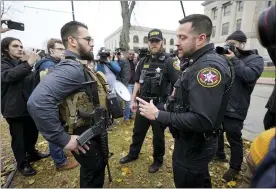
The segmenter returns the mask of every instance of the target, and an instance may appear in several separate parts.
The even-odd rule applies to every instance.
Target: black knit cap
[[[242,31],[238,30],[232,33],[232,34],[227,37],[226,41],[229,40],[235,40],[239,42],[245,42],[247,41],[247,37],[246,36]]]

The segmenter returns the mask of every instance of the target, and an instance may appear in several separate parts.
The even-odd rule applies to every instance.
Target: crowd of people
[[[240,173],[244,154],[242,135],[243,126],[249,107],[252,93],[256,84],[264,69],[264,59],[253,49],[245,49],[247,40],[246,34],[239,30],[232,33],[226,39],[224,49],[226,53],[221,53],[210,41],[213,25],[208,15],[194,14],[186,17],[179,21],[179,27],[177,31],[177,55],[164,52],[162,31],[156,28],[148,32],[148,53],[144,56],[131,50],[117,49],[113,52],[102,47],[96,57],[93,53],[93,41],[85,24],[75,21],[68,22],[60,29],[61,39],[49,39],[46,50],[48,54],[41,56],[40,50],[35,49],[29,52],[25,51],[21,40],[10,36],[1,40],[1,112],[8,124],[12,140],[11,145],[17,164],[17,170],[25,176],[36,175],[36,171],[30,163],[51,156],[58,171],[71,169],[80,165],[80,188],[86,188],[103,187],[104,183],[105,168],[108,161],[103,154],[101,135],[97,135],[81,146],[77,138],[91,127],[91,123],[77,121],[80,117],[79,108],[71,108],[83,105],[90,114],[96,106],[94,97],[89,95],[89,87],[84,87],[84,83],[97,79],[96,73],[103,73],[107,81],[108,90],[99,90],[99,95],[106,96],[114,91],[114,81],[120,81],[127,87],[131,95],[131,100],[123,105],[123,119],[127,124],[134,118],[134,125],[132,139],[128,154],[117,161],[123,164],[137,160],[145,137],[150,126],[153,131],[153,163],[149,167],[148,172],[152,174],[158,172],[163,163],[165,151],[164,130],[168,127],[174,139],[175,145],[172,160],[174,180],[176,188],[195,187],[212,187],[208,164],[213,160],[223,162],[229,162],[229,168],[222,176],[223,180],[227,182],[235,180]],[[268,110],[264,119],[265,131],[254,140],[246,157],[247,170],[243,180],[242,187],[276,187],[275,171],[275,148],[276,144],[275,115],[275,88],[266,106]],[[41,154],[35,147],[40,132],[49,143],[49,154]],[[275,65],[275,44],[268,46],[261,41],[263,34],[259,34],[260,42],[268,51]],[[224,132],[230,145],[230,160],[227,159],[224,150]],[[63,119],[60,112],[60,106],[63,102],[67,105],[69,119]],[[275,6],[271,6],[265,13],[269,19],[274,19],[275,29]],[[84,91],[88,93],[88,100],[79,94]],[[69,103],[69,98],[74,99],[77,105]],[[93,102],[92,111],[87,104]],[[72,132],[68,129],[68,125],[73,125]],[[1,33],[9,31],[2,28]],[[73,155],[74,160],[66,158]],[[98,89],[102,85],[98,83]],[[98,119],[94,117],[94,123]]]

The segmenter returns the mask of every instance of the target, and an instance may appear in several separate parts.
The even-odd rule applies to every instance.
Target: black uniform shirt
[[[167,93],[167,90],[166,90],[170,82],[173,86],[179,77],[181,73],[180,70],[179,63],[172,58],[170,57],[165,57],[165,54],[161,54],[160,56],[155,59],[150,59],[148,63],[149,65],[157,61],[161,64],[163,63],[164,64],[163,69],[162,87],[163,91],[162,92],[162,96],[165,95],[166,97]],[[144,61],[144,58],[137,63],[137,66],[135,72],[135,79],[134,77],[135,82],[139,83],[140,76],[142,71],[145,66],[145,63],[141,63]],[[166,102],[166,99],[162,99],[162,101]],[[161,58],[166,58],[166,60],[161,60],[163,59]]]
[[[161,111],[160,112],[157,120],[164,124],[169,124],[173,127],[179,130],[183,131],[206,132],[211,131],[216,121],[218,113],[219,112],[223,96],[227,86],[229,85],[230,79],[230,72],[228,68],[228,64],[226,59],[215,53],[213,44],[208,44],[193,54],[189,59],[189,67],[182,73],[184,74],[179,83],[186,94],[188,99],[184,99],[182,100],[187,101],[190,106],[188,112],[182,113],[176,113]]]

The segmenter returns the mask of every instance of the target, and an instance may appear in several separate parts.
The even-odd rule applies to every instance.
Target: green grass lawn
[[[275,71],[263,71],[262,75],[260,76],[262,77],[271,78],[275,78],[275,74],[276,76]]]

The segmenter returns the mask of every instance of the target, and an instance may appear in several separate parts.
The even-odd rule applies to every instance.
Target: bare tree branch
[[[130,6],[128,14],[129,14],[129,17],[131,17],[132,12],[136,3],[137,2],[133,1],[131,2],[131,6]]]
[[[1,6],[1,17],[2,19],[3,15],[8,13],[12,7],[12,6],[14,2],[13,0],[6,10],[5,9],[5,5],[4,1],[1,1],[2,5]]]

